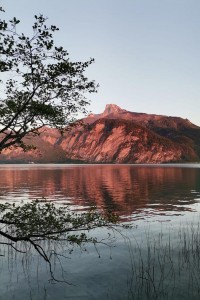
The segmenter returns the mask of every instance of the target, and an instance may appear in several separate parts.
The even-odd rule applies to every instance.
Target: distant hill
[[[82,120],[85,125],[78,126],[61,136],[57,130],[48,128],[44,129],[39,136],[33,138],[29,138],[29,143],[35,145],[37,150],[24,153],[21,149],[9,150],[5,150],[0,156],[0,162],[55,162],[79,162],[102,163],[158,163],[181,162],[193,162],[200,161],[200,127],[193,124],[188,120],[177,117],[172,117],[160,115],[130,112],[123,109],[113,104],[108,104],[102,114],[92,114]]]

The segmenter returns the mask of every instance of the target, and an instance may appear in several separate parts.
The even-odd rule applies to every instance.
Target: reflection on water
[[[76,209],[86,209],[91,205],[114,211],[124,217],[131,216],[136,225],[126,230],[122,228],[122,233],[115,233],[116,240],[115,246],[112,250],[104,245],[98,245],[98,254],[92,245],[87,245],[87,251],[80,252],[76,248],[71,256],[64,250],[60,252],[59,262],[53,264],[58,277],[64,273],[74,286],[59,284],[52,285],[48,283],[49,271],[43,259],[30,250],[25,256],[1,245],[0,250],[0,255],[6,255],[0,258],[0,300],[13,300],[30,299],[34,300],[75,299],[100,300],[104,299],[159,300],[199,300],[200,294],[200,232],[199,215],[192,212],[199,212],[200,192],[200,164],[194,165],[135,166],[129,165],[28,165],[0,165],[0,201],[17,201],[45,197],[50,200],[55,200],[72,206]],[[107,228],[98,228],[91,233],[101,241],[108,235]],[[169,218],[170,222],[160,222]],[[54,251],[59,244],[56,242]]]
[[[179,165],[173,166],[144,166],[122,165],[77,165],[73,166],[69,165],[17,165],[13,166],[1,165],[0,170],[0,200],[19,200],[34,199],[44,197],[50,200],[62,201],[62,203],[83,207],[94,205],[98,207],[114,211],[122,216],[145,217],[155,214],[179,213],[185,211],[197,210],[200,199],[200,165],[183,166]]]

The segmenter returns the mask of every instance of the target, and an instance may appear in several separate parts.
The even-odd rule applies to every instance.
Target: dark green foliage
[[[0,18],[0,71],[3,75],[0,80],[0,89],[2,93],[0,97],[0,152],[4,149],[15,145],[29,151],[33,146],[24,139],[41,133],[40,128],[47,126],[59,129],[62,134],[67,125],[73,123],[78,113],[87,113],[86,106],[90,103],[83,94],[96,92],[97,85],[93,81],[89,81],[84,74],[87,67],[95,61],[91,59],[85,62],[71,62],[67,51],[62,47],[54,45],[54,34],[58,29],[55,25],[47,26],[47,19],[40,15],[35,15],[35,21],[32,27],[33,34],[29,37],[22,33],[18,32],[18,25],[21,21],[14,17],[11,21],[6,21]],[[85,243],[92,242],[95,246],[99,241],[94,237],[89,237],[87,233],[92,229],[105,226],[109,227],[118,220],[115,216],[103,216],[92,209],[86,213],[77,214],[65,207],[61,207],[48,202],[33,201],[33,202],[19,205],[8,203],[0,204],[0,234],[3,238],[0,244],[9,246],[20,252],[26,252],[27,247],[20,248],[23,243],[29,244],[49,263],[51,278],[55,280],[51,267],[51,259],[52,253],[45,250],[45,243],[65,241],[65,246],[70,247],[76,245],[81,246]],[[0,13],[3,15],[4,11],[0,6]]]
[[[3,236],[7,237],[15,242],[25,240],[25,241],[34,240],[38,238],[46,240],[57,240],[62,237],[69,241],[73,240],[75,243],[73,232],[80,232],[76,236],[76,242],[80,243],[88,240],[85,234],[80,233],[82,231],[87,231],[99,227],[108,226],[117,222],[117,217],[114,215],[108,215],[104,216],[98,212],[93,208],[88,212],[79,214],[70,210],[66,207],[61,206],[57,206],[53,203],[45,201],[40,201],[36,200],[36,201],[31,202],[20,205],[10,203],[0,204],[0,215],[1,213],[0,223],[7,225],[4,231],[0,230],[0,232]]]
[[[25,145],[22,141],[23,137],[31,133],[38,134],[38,129],[44,126],[48,126],[58,128],[62,132],[66,125],[72,123],[79,112],[86,113],[86,107],[89,102],[85,97],[83,93],[89,93],[96,92],[96,86],[94,81],[89,81],[84,74],[86,69],[95,60],[91,59],[85,62],[71,62],[67,51],[62,47],[54,45],[54,35],[58,28],[52,25],[48,27],[46,18],[43,15],[35,16],[35,21],[32,27],[33,32],[32,36],[27,36],[23,33],[18,32],[18,25],[21,21],[15,18],[7,22],[0,17],[0,70],[3,75],[0,81],[0,90],[6,95],[0,98],[0,151],[5,148],[15,145],[23,148]],[[3,16],[3,10],[1,7],[0,12]]]
[[[47,19],[41,15],[35,16],[35,21],[32,27],[33,33],[30,37],[18,32],[18,25],[21,21],[15,18],[7,22],[0,17],[0,71],[3,75],[0,81],[0,89],[2,93],[0,97],[0,153],[3,149],[13,146],[29,150],[34,147],[27,140],[31,137],[41,134],[41,128],[47,126],[59,129],[62,134],[68,124],[73,123],[78,113],[86,113],[86,107],[89,103],[83,94],[95,92],[97,87],[94,81],[89,81],[84,74],[87,68],[94,60],[83,62],[71,62],[67,51],[60,47],[54,45],[54,34],[58,29],[55,25],[47,26]],[[51,257],[60,255],[45,248],[53,242],[63,242],[71,254],[71,247],[76,245],[81,247],[86,243],[91,243],[95,245],[100,242],[94,237],[88,235],[89,230],[105,226],[109,227],[118,221],[115,216],[105,216],[92,209],[88,212],[79,214],[65,207],[46,202],[33,201],[28,203],[18,205],[10,203],[0,204],[0,233],[1,239],[0,244],[9,246],[20,252],[29,252],[24,244],[32,246],[46,261],[50,266],[51,279],[55,280],[51,267]],[[0,6],[0,14],[5,13]]]
[[[55,251],[55,241],[57,245],[62,243],[63,247],[71,254],[75,245],[85,250],[85,244],[92,243],[98,252],[96,245],[100,243],[107,245],[106,239],[99,240],[95,237],[90,235],[89,231],[96,228],[105,227],[109,229],[113,229],[113,224],[116,224],[118,220],[117,216],[113,215],[102,215],[92,208],[86,213],[79,214],[71,210],[67,207],[60,206],[49,202],[36,200],[35,201],[19,205],[10,203],[0,204],[0,225],[1,223],[0,235],[4,238],[0,240],[0,245],[6,245],[13,248],[14,250],[25,254],[29,252],[32,247],[48,264],[51,278],[50,280],[62,282],[55,278],[52,269],[52,259],[59,259],[60,253]],[[110,239],[110,234],[108,234],[108,239]]]

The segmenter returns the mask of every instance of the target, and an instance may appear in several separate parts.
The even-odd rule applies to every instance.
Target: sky
[[[33,24],[33,16],[40,13],[49,18],[49,23],[57,25],[60,29],[55,38],[56,44],[68,50],[70,59],[74,61],[85,61],[91,58],[95,58],[95,63],[88,68],[87,75],[90,80],[94,79],[100,86],[97,94],[90,95],[91,103],[89,110],[95,113],[102,113],[106,104],[112,103],[130,111],[176,116],[188,119],[195,124],[200,126],[200,16],[200,0],[194,0],[58,0],[36,0],[32,1],[24,0],[0,0],[6,12],[5,17],[18,17],[21,21],[21,30],[26,33]]]

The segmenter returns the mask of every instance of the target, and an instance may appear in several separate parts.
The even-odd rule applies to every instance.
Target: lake
[[[71,286],[64,283],[51,284],[48,280],[50,276],[48,268],[42,258],[31,252],[27,255],[20,254],[1,246],[0,259],[0,299],[4,300],[33,299],[104,299],[200,299],[200,225],[199,221],[200,205],[200,164],[132,165],[31,165],[0,165],[0,201],[22,202],[44,198],[50,201],[54,201],[60,205],[66,205],[77,212],[86,211],[92,206],[118,214],[122,224],[132,224],[128,229],[121,228],[119,232],[111,232],[112,244],[110,248],[100,243],[97,250],[92,245],[88,245],[85,252],[75,248],[72,254],[68,254],[65,248],[59,249],[60,253],[68,257],[60,256],[60,261],[55,262],[55,273],[58,278],[64,274]],[[108,232],[104,229],[97,229],[90,233],[100,239],[108,237]]]

